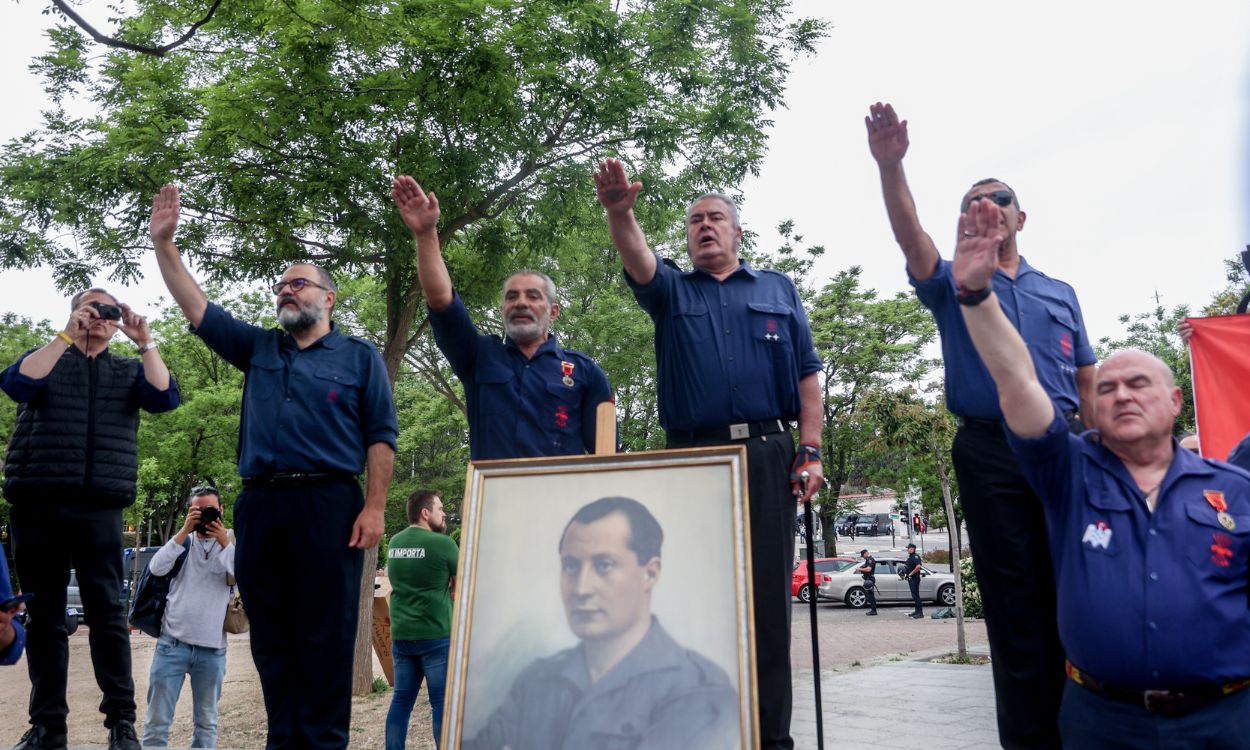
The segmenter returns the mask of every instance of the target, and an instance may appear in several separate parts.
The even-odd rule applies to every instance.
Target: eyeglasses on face
[[[972,203],[988,198],[997,205],[1001,207],[1006,207],[1010,205],[1014,202],[1014,196],[1010,191],[1004,190],[996,190],[991,192],[973,196],[967,199],[964,204],[962,210],[966,212]]]
[[[309,285],[325,290],[328,288],[309,279],[297,277],[292,279],[280,280],[275,283],[271,287],[273,294],[278,295],[282,293],[283,289],[289,285],[292,291],[297,293]]]

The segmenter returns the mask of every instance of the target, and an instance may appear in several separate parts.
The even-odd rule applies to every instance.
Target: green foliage
[[[639,213],[649,229],[672,227],[672,212],[708,187],[730,189],[756,168],[764,152],[769,112],[779,106],[790,58],[810,53],[825,31],[821,21],[788,18],[785,0],[744,0],[732,3],[649,0],[620,4],[601,1],[387,0],[369,7],[319,0],[294,4],[243,0],[224,4],[191,43],[162,58],[114,51],[91,58],[80,31],[60,26],[34,67],[57,97],[88,99],[100,116],[78,119],[57,108],[47,113],[42,130],[7,144],[0,160],[0,266],[52,266],[65,285],[79,284],[96,268],[112,269],[117,279],[131,280],[146,249],[146,220],[151,194],[167,180],[182,184],[184,217],[179,246],[210,278],[240,280],[271,277],[293,259],[313,259],[352,275],[372,274],[385,296],[384,353],[393,378],[423,325],[411,239],[388,198],[391,175],[410,172],[439,194],[443,215],[441,236],[453,277],[470,308],[494,305],[502,276],[519,265],[558,266],[608,242],[589,177],[593,161],[612,154],[628,160],[647,186]],[[118,36],[153,45],[184,29],[195,13],[160,0],[140,0]],[[584,228],[592,217],[598,225],[598,242],[569,243],[564,230]]]
[[[984,612],[981,594],[976,576],[972,556],[961,558],[960,566],[963,602],[964,616],[971,618],[984,618]]]

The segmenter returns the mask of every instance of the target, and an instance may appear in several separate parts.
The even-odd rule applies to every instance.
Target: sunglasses
[[[311,285],[324,290],[329,288],[305,278],[296,278],[287,280],[280,280],[271,286],[273,294],[277,295],[281,294],[284,288],[289,286],[292,291],[297,293],[304,289],[306,286]]]
[[[217,488],[209,483],[205,485],[200,485],[192,488],[189,492],[189,497],[195,497],[208,494],[215,494],[220,495]]]
[[[1014,196],[1010,191],[1004,190],[997,190],[989,193],[973,196],[966,200],[962,210],[966,212],[972,203],[988,198],[994,203],[1001,207],[1006,207],[1014,203]]]

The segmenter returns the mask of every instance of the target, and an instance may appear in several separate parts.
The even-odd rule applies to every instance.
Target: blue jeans
[[[226,647],[216,649],[192,645],[181,641],[163,632],[157,643],[151,667],[147,697],[148,705],[144,723],[142,745],[160,747],[167,746],[168,733],[186,674],[191,676],[194,726],[191,747],[211,748],[216,746],[217,724],[217,706],[220,696],[226,668]]]
[[[442,718],[449,646],[450,638],[425,640],[395,640],[392,645],[395,681],[394,691],[385,726],[385,750],[404,750],[410,717],[423,680],[427,680],[429,700],[431,706],[434,739],[437,747],[441,741]]]
[[[1179,717],[1164,717],[1137,706],[1109,700],[1069,681],[1065,687],[1059,718],[1059,726],[1065,750],[1242,750],[1250,746],[1250,690],[1243,690],[1208,706]]]

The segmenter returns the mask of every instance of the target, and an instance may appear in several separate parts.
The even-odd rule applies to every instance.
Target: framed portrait
[[[446,749],[579,750],[674,747],[689,750],[747,749],[758,746],[746,454],[740,445],[651,452],[470,463],[462,512],[461,548],[444,709],[442,746]]]

